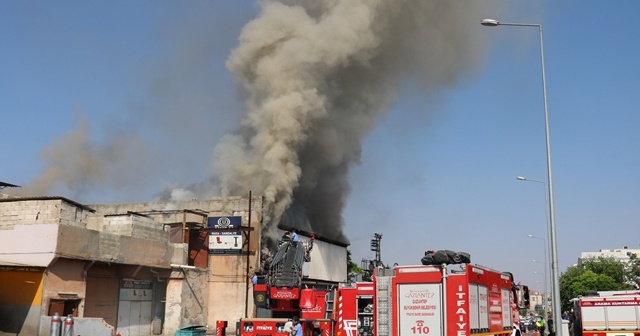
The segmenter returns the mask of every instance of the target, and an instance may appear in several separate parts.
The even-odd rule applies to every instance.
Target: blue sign
[[[241,255],[243,248],[243,240],[242,231],[228,230],[230,231],[218,232],[210,232],[209,237],[209,254]],[[223,216],[221,217],[209,217],[207,223],[207,228],[227,229],[240,228],[242,221],[242,216]]]

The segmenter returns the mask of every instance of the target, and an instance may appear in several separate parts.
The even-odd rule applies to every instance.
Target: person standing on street
[[[291,335],[293,331],[293,324],[292,319],[288,319],[284,326],[284,330],[285,330],[288,336],[292,336]]]
[[[540,336],[544,336],[545,326],[545,324],[544,317],[540,317],[536,322],[536,326],[538,331],[540,335]]]
[[[569,335],[570,336],[574,336],[575,334],[574,328],[575,326],[576,319],[574,313],[570,314],[568,319],[569,321],[568,327]]]

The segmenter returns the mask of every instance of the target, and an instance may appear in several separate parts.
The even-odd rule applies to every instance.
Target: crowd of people
[[[528,335],[534,332],[538,332],[540,336],[547,336],[545,335],[553,336],[555,335],[554,320],[552,315],[548,313],[547,319],[544,319],[539,316],[535,316],[530,318],[526,320],[521,320],[520,329],[524,335]],[[569,334],[567,335],[563,334],[563,336],[575,336],[574,329],[577,321],[575,314],[571,312],[565,311],[562,315],[562,320],[568,321],[568,328]]]
[[[553,328],[553,320],[550,314],[546,320],[539,316],[535,316],[530,318],[526,320],[521,321],[520,326],[522,333],[526,335],[535,332],[539,333],[539,335],[544,336],[548,324],[548,334],[551,336],[555,335]]]

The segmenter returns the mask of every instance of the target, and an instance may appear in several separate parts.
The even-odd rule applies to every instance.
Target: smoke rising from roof
[[[35,196],[47,195],[51,190],[61,186],[67,189],[73,198],[80,197],[90,189],[125,189],[130,186],[140,183],[144,175],[141,168],[145,161],[146,144],[133,133],[117,132],[113,134],[102,145],[91,139],[89,122],[85,116],[80,116],[76,128],[58,139],[42,151],[41,157],[45,163],[45,169],[39,176],[21,187],[6,191],[6,193],[18,196]]]
[[[479,64],[482,53],[478,10],[493,12],[485,1],[461,2],[445,0],[262,0],[259,15],[244,26],[236,47],[227,59],[227,68],[235,76],[245,111],[237,131],[222,138],[215,147],[212,177],[188,186],[177,187],[172,180],[202,180],[192,172],[202,163],[187,157],[204,155],[215,142],[213,136],[230,123],[228,93],[212,84],[213,78],[222,77],[211,63],[227,40],[219,35],[234,22],[211,22],[211,12],[220,9],[195,6],[173,27],[162,27],[158,35],[167,39],[171,54],[167,60],[156,54],[143,65],[151,91],[144,103],[134,102],[131,119],[144,121],[125,126],[137,133],[110,134],[100,145],[90,138],[88,122],[81,122],[77,129],[51,144],[43,153],[46,166],[42,175],[15,191],[25,195],[44,195],[61,184],[77,196],[88,190],[131,190],[151,180],[157,186],[164,182],[172,186],[157,195],[164,199],[175,200],[226,195],[264,195],[267,206],[267,232],[272,234],[279,223],[344,241],[342,213],[350,190],[348,171],[360,161],[362,140],[385,114],[399,87],[406,79],[419,86],[428,98],[454,86]],[[410,121],[419,118],[426,111],[402,111]],[[149,140],[149,127],[156,138]]]
[[[214,162],[223,195],[245,194],[250,190],[265,197],[268,208],[268,227],[272,229],[283,219],[301,229],[315,232],[325,237],[344,240],[342,212],[350,189],[347,177],[350,168],[360,160],[362,140],[386,111],[402,79],[411,76],[426,89],[440,89],[453,85],[460,76],[476,66],[478,60],[476,38],[469,27],[478,23],[472,2],[394,0],[306,1],[265,1],[259,16],[244,27],[237,46],[230,55],[227,66],[235,75],[246,98],[246,114],[237,133],[227,136],[216,146]]]

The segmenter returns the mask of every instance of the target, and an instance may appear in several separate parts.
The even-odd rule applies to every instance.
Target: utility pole
[[[374,237],[371,241],[371,251],[375,252],[376,253],[375,260],[375,265],[376,267],[381,266],[383,266],[381,259],[381,244],[382,234],[376,233],[374,233]]]

